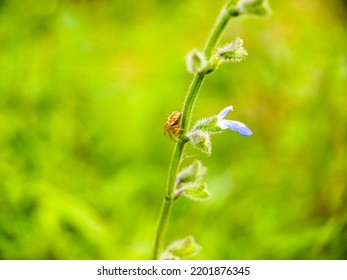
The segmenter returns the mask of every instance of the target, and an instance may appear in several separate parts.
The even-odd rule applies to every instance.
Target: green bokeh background
[[[52,0],[48,1],[0,0],[0,259],[149,259],[151,255],[154,233],[161,204],[167,169],[174,143],[163,136],[163,126],[168,115],[181,107],[191,76],[185,69],[184,57],[193,47],[201,48],[224,1],[189,0],[185,1]],[[192,234],[203,249],[195,259],[347,259],[347,4],[342,1],[307,0],[279,1],[272,0],[273,16],[265,18],[247,17],[234,19],[227,28],[221,41],[225,43],[241,36],[250,55],[242,63],[225,65],[207,77],[196,104],[193,119],[214,115],[230,104],[235,108],[228,118],[245,122],[254,131],[252,137],[242,137],[231,131],[213,137],[213,153],[209,158],[190,148],[186,149],[185,165],[198,158],[209,168],[206,180],[214,198],[204,203],[181,199],[175,202],[167,240],[176,240]]]

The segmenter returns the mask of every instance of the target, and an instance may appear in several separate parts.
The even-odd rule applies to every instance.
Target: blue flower
[[[249,136],[253,134],[251,130],[244,124],[238,121],[224,119],[228,113],[232,110],[233,110],[233,106],[229,106],[225,108],[217,115],[217,126],[224,130],[228,128],[229,129],[235,131],[237,131],[240,135],[245,136]]]

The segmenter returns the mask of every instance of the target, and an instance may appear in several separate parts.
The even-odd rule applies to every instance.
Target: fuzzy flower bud
[[[217,48],[217,51],[215,52],[215,56],[219,56],[221,58],[221,62],[238,62],[242,61],[243,58],[248,55],[248,54],[244,47],[243,46],[243,41],[241,38],[237,38],[232,42],[224,45]]]
[[[262,16],[271,14],[271,11],[266,0],[241,0],[237,3],[236,8],[240,15],[241,14],[250,14]]]
[[[181,170],[177,177],[180,183],[184,183],[201,182],[206,174],[207,170],[202,164],[199,160],[195,160],[194,162],[187,167]]]
[[[193,74],[200,74],[206,71],[206,66],[207,68],[208,62],[204,54],[196,49],[193,49],[186,57],[186,65],[189,72]]]
[[[182,195],[187,198],[196,201],[203,201],[208,199],[213,195],[209,191],[205,182],[204,183],[204,178],[206,174],[207,169],[203,166],[201,162],[196,160],[187,167],[181,170],[177,177],[176,183],[175,196],[176,199]]]
[[[201,130],[193,130],[187,134],[187,136],[189,139],[191,144],[196,148],[209,156],[211,153],[211,142],[209,133],[206,132]]]
[[[190,199],[194,201],[203,201],[208,199],[212,197],[212,193],[209,191],[205,182],[196,182],[198,183],[193,183],[185,184],[184,188],[182,191],[182,195],[189,199]]]
[[[224,130],[217,125],[218,121],[218,118],[216,114],[215,116],[210,117],[201,119],[202,120],[197,121],[192,130],[201,130],[207,132],[211,135],[213,134],[220,133]]]
[[[180,240],[172,242],[162,254],[161,253],[160,259],[163,260],[177,260],[186,259],[195,255],[200,251],[201,247],[201,246],[197,244],[193,236],[188,236]]]

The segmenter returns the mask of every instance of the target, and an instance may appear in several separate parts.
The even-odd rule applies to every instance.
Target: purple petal
[[[230,129],[234,131],[237,131],[240,135],[245,136],[249,136],[253,134],[251,130],[244,124],[240,122],[236,121],[228,120],[222,120],[223,124]]]
[[[217,115],[218,120],[220,120],[224,119],[225,116],[232,110],[233,110],[233,106],[229,106],[225,108],[218,114],[218,117]]]

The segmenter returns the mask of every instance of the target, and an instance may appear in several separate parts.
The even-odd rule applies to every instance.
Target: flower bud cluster
[[[236,38],[234,41],[219,47],[217,49],[212,55],[208,61],[204,53],[196,49],[192,50],[186,57],[186,63],[188,71],[193,74],[197,74],[204,75],[208,74],[217,69],[219,65],[225,62],[233,62],[233,63],[242,61],[243,58],[248,55],[247,51],[243,48],[243,40],[240,38]]]

